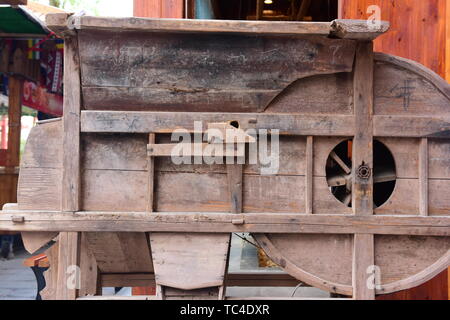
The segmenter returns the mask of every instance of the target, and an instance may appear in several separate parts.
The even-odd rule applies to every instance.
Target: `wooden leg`
[[[61,232],[59,236],[58,261],[56,297],[57,300],[75,300],[78,296],[78,290],[80,287],[80,274],[79,263],[80,233],[76,232]]]
[[[370,42],[359,42],[356,51],[354,77],[354,100],[356,124],[353,142],[352,163],[353,176],[352,191],[352,207],[355,215],[364,216],[373,214],[373,103],[373,44]],[[354,239],[353,262],[353,297],[356,299],[375,299],[375,287],[368,285],[368,278],[372,275],[367,274],[368,268],[374,266],[374,238],[373,234],[355,234]]]

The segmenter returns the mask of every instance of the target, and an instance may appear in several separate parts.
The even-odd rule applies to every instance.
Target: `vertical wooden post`
[[[152,156],[148,156],[148,194],[147,211],[149,212],[153,212],[154,210],[154,181],[155,177],[154,164],[155,158]],[[149,136],[149,144],[155,144],[155,140],[156,136],[154,133],[150,133]]]
[[[58,257],[57,283],[56,292],[56,300],[73,300],[77,298],[78,294],[78,288],[81,283],[81,276],[79,267],[80,249],[79,251],[80,243],[80,232],[60,232],[58,240],[59,244]]]
[[[14,172],[14,167],[19,166],[20,150],[21,124],[22,106],[23,84],[23,80],[17,76],[13,75],[9,77],[9,85],[8,120],[8,139],[6,165],[7,169],[12,169],[12,172]]]
[[[257,1],[256,6],[256,20],[262,20],[264,7],[264,0],[255,0]]]
[[[352,193],[352,204],[354,215],[373,215],[373,177],[372,173],[373,169],[373,46],[372,42],[359,42],[357,46],[354,70],[354,97],[355,119],[355,135],[353,140],[352,165],[353,174]],[[375,299],[375,292],[374,288],[368,286],[367,280],[368,276],[367,271],[369,267],[374,265],[374,238],[373,234],[355,234],[354,239],[353,262],[353,297],[357,299]]]
[[[81,107],[80,76],[80,67],[78,54],[77,37],[73,36],[65,38],[64,55],[64,90],[63,139],[63,175],[61,207],[62,211],[71,212],[80,210],[80,111]],[[77,296],[77,288],[68,287],[68,277],[73,277],[68,271],[73,270],[74,266],[79,267],[80,233],[74,232],[61,232],[59,236],[59,253],[58,274],[57,299],[75,299]]]
[[[6,154],[5,173],[6,173],[4,181],[8,184],[8,194],[7,199],[11,202],[17,202],[17,175],[14,169],[19,166],[20,158],[20,149],[21,127],[22,104],[23,86],[23,80],[17,76],[13,75],[9,77],[9,91],[8,114],[8,138]]]
[[[419,152],[419,211],[421,216],[428,216],[428,138],[422,138],[420,143]]]
[[[241,213],[243,206],[242,201],[243,179],[243,164],[227,164],[227,175],[229,190],[231,205],[231,213]]]
[[[306,172],[305,179],[306,197],[305,210],[307,214],[313,214],[313,160],[314,162],[313,155],[313,136],[307,136],[306,143]]]

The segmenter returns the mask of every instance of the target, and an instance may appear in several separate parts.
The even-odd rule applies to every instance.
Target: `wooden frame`
[[[54,181],[49,184],[61,193],[61,201],[48,204],[49,209],[39,209],[33,201],[34,189],[25,193],[29,203],[5,207],[0,217],[0,229],[16,231],[59,233],[58,248],[59,256],[57,277],[56,298],[75,299],[80,295],[80,290],[61,288],[68,265],[80,265],[89,250],[98,264],[88,275],[93,278],[122,271],[107,271],[99,244],[111,241],[124,241],[132,248],[136,242],[147,252],[144,263],[123,267],[130,273],[142,274],[145,268],[154,268],[158,297],[162,299],[202,296],[224,299],[225,293],[229,241],[231,232],[251,232],[267,254],[289,274],[310,284],[334,293],[350,295],[357,299],[374,299],[375,295],[401,290],[422,282],[443,269],[450,263],[450,251],[443,252],[450,233],[450,217],[446,214],[433,215],[428,199],[432,165],[429,156],[436,145],[450,138],[450,115],[437,112],[430,115],[407,113],[402,109],[391,115],[390,103],[380,106],[380,99],[399,99],[376,94],[375,90],[380,90],[380,70],[385,66],[421,80],[439,109],[450,99],[450,86],[430,71],[404,59],[373,53],[371,40],[386,30],[387,25],[383,23],[379,30],[368,30],[365,22],[336,20],[332,23],[281,23],[224,21],[191,21],[143,19],[111,19],[55,15],[48,20],[66,39],[66,78],[65,113],[62,123],[54,122],[44,124],[35,131],[46,137],[51,129],[56,142],[61,134],[63,148],[52,150],[56,155],[51,166]],[[295,52],[301,67],[294,72],[286,71],[286,78],[273,81],[275,90],[267,90],[268,83],[259,84],[233,57],[214,56],[216,60],[227,59],[247,83],[251,97],[270,92],[259,108],[249,112],[207,111],[195,108],[197,99],[210,89],[201,90],[188,81],[171,91],[174,96],[196,98],[182,100],[195,111],[175,112],[166,110],[176,98],[159,106],[140,100],[139,112],[131,104],[118,111],[96,100],[84,99],[92,89],[105,94],[104,87],[116,89],[112,84],[95,78],[108,63],[100,61],[95,72],[90,69],[91,58],[102,45],[96,46],[104,33],[127,30],[127,41],[145,33],[146,37],[153,37],[169,48],[185,36],[206,37],[211,41],[221,41],[229,36],[248,39],[264,39],[263,48],[277,37],[304,48],[305,52]],[[196,135],[194,121],[200,121],[205,129],[212,124],[237,122],[239,129],[278,129],[282,138],[303,143],[304,174],[294,170],[293,180],[303,186],[299,210],[289,202],[284,212],[247,208],[249,178],[260,178],[257,174],[246,172],[242,164],[226,165],[221,172],[214,172],[218,180],[224,177],[226,205],[209,200],[187,210],[161,209],[162,177],[165,173],[175,174],[177,170],[161,172],[155,156],[169,156],[171,146],[158,141],[178,127]],[[373,138],[420,140],[417,180],[420,185],[420,207],[396,214],[389,207],[383,212],[373,207]],[[368,268],[375,265],[380,241],[392,236],[422,237],[439,243],[424,268],[400,275],[399,280],[386,281],[379,286],[367,287]],[[351,95],[350,107],[341,112],[289,112],[282,99],[293,92],[298,80],[333,76],[337,73],[345,73],[346,88]],[[317,187],[325,186],[326,178],[322,175],[329,147],[346,137],[353,137],[351,180],[352,209],[340,206],[330,198],[325,212],[317,210]],[[350,255],[352,275],[338,275],[335,280],[310,270],[294,259],[297,246],[303,241],[315,248],[316,239],[309,239],[311,234],[341,244]],[[89,182],[97,189],[96,180],[104,172],[121,177],[115,171],[131,172],[132,180],[112,180],[145,185],[141,196],[143,205],[134,210],[114,206],[109,210],[98,209],[87,201]],[[123,150],[113,150],[105,139],[100,142],[92,138],[121,133],[127,140],[116,144],[136,143],[132,160],[140,163],[132,168],[117,165],[107,166],[86,166],[93,154],[91,147],[100,145],[101,157],[108,153],[117,159],[123,156]],[[138,77],[148,79],[148,73],[119,67],[130,59],[116,61],[118,70],[134,77],[118,84],[125,93],[135,95],[142,91],[132,91]],[[215,110],[225,110],[237,91],[233,86],[216,89],[224,105],[206,106]],[[40,158],[27,156],[23,166],[31,172],[40,168]],[[159,82],[150,82],[144,89],[156,94],[167,89]],[[159,32],[169,32],[174,38],[159,40]],[[203,64],[188,55],[183,58],[205,68]],[[138,135],[145,138],[144,149],[141,143],[131,140]],[[142,68],[143,60],[138,57],[132,67]],[[289,179],[290,174],[275,175],[276,179]],[[176,245],[182,242],[190,245],[182,250]],[[25,172],[21,183],[25,190],[27,181]],[[83,235],[87,236],[87,249],[83,249]],[[308,63],[309,59],[321,61],[320,71],[317,63]],[[112,46],[122,47],[122,38]],[[367,174],[356,174],[362,167]],[[328,245],[323,240],[321,249]],[[262,195],[255,202],[264,200]],[[215,206],[221,210],[211,210]]]

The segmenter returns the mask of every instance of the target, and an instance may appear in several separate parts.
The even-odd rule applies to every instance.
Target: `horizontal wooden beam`
[[[292,287],[296,286],[301,282],[288,274],[283,272],[231,272],[226,275],[225,280],[226,286],[257,287]],[[103,287],[122,287],[126,286],[141,287],[155,286],[155,275],[152,273],[114,273],[110,274],[101,274],[101,283]],[[309,286],[305,284],[301,285],[305,287]]]
[[[81,132],[114,133],[170,133],[177,129],[184,129],[193,133],[195,120],[201,122],[203,130],[207,129],[207,123],[235,121],[239,123],[239,128],[244,130],[252,128],[256,129],[279,130],[280,135],[343,136],[354,136],[354,115],[314,115],[280,114],[236,113],[152,112],[95,111],[82,111],[81,120]],[[374,136],[383,137],[415,137],[450,138],[450,118],[439,117],[407,116],[395,116],[375,115],[373,120]]]
[[[281,21],[250,21],[228,20],[211,20],[177,19],[127,18],[105,18],[89,16],[78,16],[73,19],[60,19],[61,15],[54,19],[50,13],[46,20],[47,25],[52,29],[60,29],[64,28],[82,30],[110,30],[152,32],[218,33],[236,33],[266,35],[312,35],[333,36],[339,38],[366,40],[372,40],[381,34],[387,31],[390,23],[382,21],[379,27],[374,28],[369,25],[366,20],[336,20],[332,22],[303,22]]]
[[[344,136],[349,136],[353,134],[354,122],[353,116],[329,115],[322,116],[317,115],[268,114],[246,113],[207,113],[185,112],[146,112],[98,111],[82,111],[81,120],[81,132],[115,132],[146,133],[150,132],[159,133],[170,133],[177,129],[184,129],[193,133],[195,121],[202,123],[203,131],[207,129],[208,123],[237,121],[239,124],[239,128],[245,130],[252,128],[255,129],[278,129],[280,134],[301,135]]]
[[[211,232],[221,233],[240,232],[265,233],[316,233],[349,234],[362,233],[375,234],[416,235],[441,236],[450,236],[450,216],[386,215],[360,216],[349,214],[319,214],[315,215],[286,213],[246,213],[240,214],[205,212],[156,212],[151,214],[144,212],[54,212],[10,210],[0,212],[0,230],[11,231],[100,232],[104,231],[111,232]]]

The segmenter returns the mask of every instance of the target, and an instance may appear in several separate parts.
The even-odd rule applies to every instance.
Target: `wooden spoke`
[[[336,162],[343,170],[346,174],[350,174],[351,172],[351,170],[345,163],[336,153],[337,152],[332,151],[330,154],[331,158],[336,161]]]

